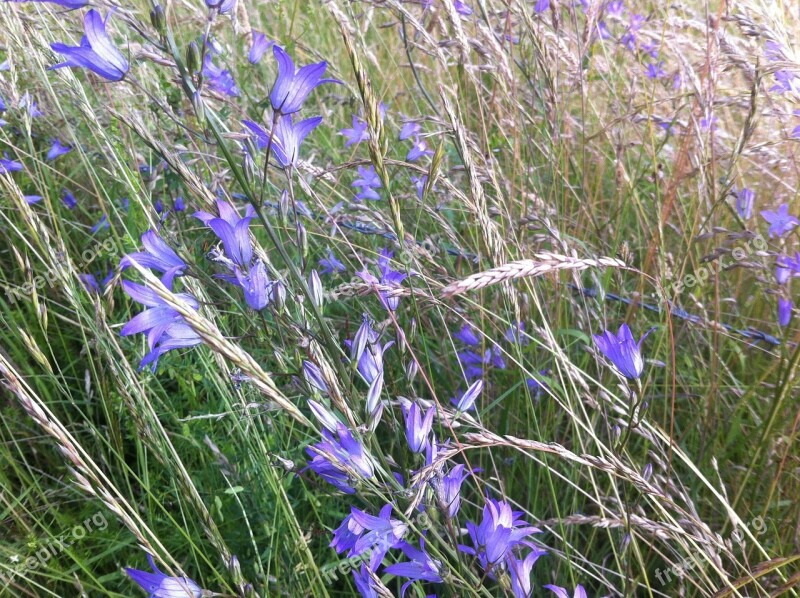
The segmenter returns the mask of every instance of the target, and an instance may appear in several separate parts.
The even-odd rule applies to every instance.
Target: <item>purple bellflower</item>
[[[505,333],[504,338],[510,343],[522,346],[528,345],[531,339],[526,335],[524,322],[514,322],[507,330]]]
[[[219,93],[233,97],[239,97],[240,91],[231,73],[228,69],[223,69],[214,64],[212,53],[208,52],[205,56],[202,69],[202,73],[211,89]]]
[[[464,369],[465,377],[469,380],[482,376],[486,367],[494,367],[498,369],[505,369],[506,365],[499,350],[491,347],[486,349],[482,355],[473,351],[466,351],[458,352],[457,355]]]
[[[423,414],[421,407],[416,403],[412,403],[409,409],[404,409],[405,425],[405,433],[408,444],[412,452],[417,453],[424,453],[427,447],[435,413],[435,408],[431,407]]]
[[[754,203],[755,195],[753,191],[746,188],[736,191],[736,204],[735,204],[737,212],[743,220],[748,220],[752,215]]]
[[[383,375],[383,353],[393,345],[394,340],[382,345],[379,339],[379,333],[372,328],[369,319],[365,316],[360,327],[352,341],[344,341],[350,351],[350,359],[357,362],[357,369],[368,384],[372,384],[375,380]]]
[[[296,165],[299,157],[300,146],[309,133],[315,129],[322,121],[322,116],[309,118],[295,124],[290,116],[283,116],[278,119],[272,136],[259,125],[252,121],[244,120],[243,122],[255,136],[258,148],[262,149],[269,148],[278,163],[283,169]]]
[[[205,0],[207,7],[212,10],[217,9],[220,14],[224,15],[232,13],[236,6],[237,0]]]
[[[457,410],[461,412],[466,412],[472,410],[475,402],[482,390],[484,385],[483,380],[477,380],[466,390],[458,400],[453,400]]]
[[[598,348],[622,375],[630,379],[635,379],[640,377],[643,371],[644,363],[641,353],[641,346],[646,337],[656,328],[652,328],[642,336],[638,343],[634,339],[631,331],[627,324],[623,322],[616,335],[608,330],[599,335],[593,335],[594,341]]]
[[[160,238],[155,231],[149,230],[140,237],[146,251],[137,252],[124,256],[120,262],[120,267],[123,271],[135,262],[142,267],[150,268],[163,273],[162,282],[167,288],[171,289],[174,278],[185,273],[187,265],[164,240]]]
[[[412,121],[406,121],[403,125],[399,134],[399,140],[404,140],[408,139],[412,137],[416,137],[422,132],[422,128],[420,124],[416,122]]]
[[[348,556],[358,556],[366,553],[371,550],[370,559],[370,568],[374,571],[380,565],[389,549],[398,547],[408,530],[408,525],[401,521],[391,518],[392,504],[387,504],[381,510],[378,516],[371,515],[354,507],[351,507],[351,524],[354,523],[360,531]]]
[[[364,563],[362,562],[360,570],[352,569],[353,578],[356,589],[362,598],[380,598],[386,594],[379,594],[381,584],[380,580],[375,577],[373,571]]]
[[[530,525],[521,519],[522,512],[513,511],[511,507],[507,502],[490,499],[483,509],[483,521],[478,525],[467,521],[466,526],[473,545],[472,547],[460,545],[459,549],[463,552],[476,556],[484,570],[488,572],[503,561],[506,556],[517,546],[529,546],[530,542],[525,540],[529,535],[542,531],[535,527]]]
[[[66,57],[66,61],[49,68],[76,67],[87,68],[98,75],[110,81],[118,81],[122,79],[129,69],[129,63],[114,45],[106,30],[107,17],[105,21],[97,10],[91,9],[85,14],[84,25],[85,34],[82,38],[79,46],[69,46],[62,43],[51,43],[52,50]]]
[[[379,290],[379,296],[382,304],[387,310],[395,311],[399,304],[399,296],[391,295],[391,289],[400,288],[403,281],[407,278],[407,274],[392,269],[389,264],[394,253],[385,248],[381,252],[377,263],[380,274],[379,279],[366,270],[355,273],[360,277],[368,284],[379,285],[387,288]]]
[[[800,91],[800,79],[792,72],[785,70],[779,70],[774,73],[774,75],[776,82],[770,89],[770,91],[780,94],[787,92],[796,92]]]
[[[800,252],[796,252],[794,258],[790,258],[787,256],[778,256],[776,263],[776,277],[778,284],[784,284],[788,281],[790,277],[796,277],[800,276]]]
[[[31,118],[35,118],[43,116],[45,113],[39,110],[37,101],[33,99],[29,92],[26,91],[20,99],[18,105],[19,109],[26,109],[28,113]]]
[[[5,158],[0,158],[0,174],[4,174],[21,171],[23,169],[23,165],[19,162],[11,159]]]
[[[277,114],[286,115],[299,111],[303,103],[315,88],[326,83],[342,83],[335,79],[322,79],[328,66],[325,61],[304,66],[297,70],[292,59],[280,46],[273,45],[273,53],[278,65],[278,73],[270,94],[270,99],[273,109]]]
[[[352,115],[352,128],[345,128],[340,130],[340,134],[344,136],[346,140],[345,147],[349,147],[360,142],[369,140],[370,138],[366,121],[361,120],[356,115]]]
[[[209,226],[222,242],[226,256],[237,266],[248,268],[252,259],[252,247],[249,234],[249,226],[251,221],[255,216],[255,211],[252,206],[248,205],[245,216],[241,217],[232,205],[223,200],[216,200],[219,212],[219,217],[203,211],[195,212],[194,216]]]
[[[468,474],[465,469],[465,465],[459,464],[453,467],[446,475],[438,475],[431,481],[431,485],[434,489],[436,499],[441,509],[446,512],[449,518],[454,518],[457,514],[460,508],[461,502],[461,487]]]
[[[417,581],[425,581],[433,583],[442,583],[442,565],[439,561],[435,560],[424,550],[424,539],[420,539],[420,549],[405,542],[400,543],[400,548],[409,561],[390,565],[385,568],[384,572],[409,579],[401,588],[401,596],[404,596],[409,586]]]
[[[49,161],[55,160],[57,158],[68,153],[72,150],[72,146],[62,144],[59,139],[53,139],[53,143],[47,154],[46,159]]]
[[[665,77],[668,73],[663,69],[664,63],[663,61],[656,62],[658,63],[652,62],[646,65],[646,74],[647,78],[655,80]]]
[[[534,10],[537,14],[545,11],[549,9],[550,5],[550,0],[537,0],[534,6]]]
[[[469,16],[473,14],[473,9],[469,6],[460,0],[453,0],[453,5],[455,9],[460,15],[465,16]]]
[[[320,274],[330,274],[336,272],[344,272],[348,268],[337,258],[332,250],[328,248],[327,253],[327,258],[321,258],[318,262],[321,267]]]
[[[206,593],[196,582],[186,577],[170,577],[159,570],[150,554],[146,556],[154,573],[126,567],[126,572],[131,578],[136,583],[144,590],[149,593],[149,598],[199,598]]]
[[[78,277],[87,292],[101,293],[101,289],[98,283],[96,278],[93,274],[89,273],[78,274]]]
[[[37,203],[41,201],[42,200],[42,196],[36,195],[25,195],[23,197],[28,205],[32,205]]]
[[[379,188],[382,186],[380,178],[372,165],[366,167],[358,166],[358,178],[352,183],[351,187],[364,187]]]
[[[127,323],[123,327],[120,334],[124,336],[140,333],[147,333],[148,346],[150,350],[140,363],[139,370],[152,363],[152,372],[156,370],[158,359],[166,352],[174,349],[191,347],[201,343],[203,339],[186,324],[181,315],[171,307],[155,292],[141,285],[128,281],[123,281],[123,289],[132,299],[148,308],[134,317]],[[198,309],[198,301],[192,296],[185,293],[180,293],[175,296],[181,299],[194,309]]]
[[[555,594],[557,598],[571,598],[567,589],[559,586],[551,585],[542,586]],[[579,583],[575,588],[572,598],[588,598],[586,591]]]
[[[77,207],[78,202],[74,196],[70,191],[66,189],[62,189],[62,202],[67,208],[71,210]]]
[[[302,370],[303,368],[303,375],[306,381],[314,388],[325,394],[328,394],[328,387],[320,369],[317,365],[309,361],[303,361]]]
[[[769,235],[771,238],[775,236],[781,237],[790,231],[800,223],[797,218],[789,213],[787,204],[781,204],[776,212],[765,210],[760,212],[761,216],[769,223]]]
[[[428,175],[423,175],[419,177],[411,177],[412,182],[414,185],[415,189],[418,199],[422,200],[424,193],[425,187],[427,183],[428,179]]]
[[[413,145],[407,154],[406,161],[413,162],[425,156],[433,155],[433,151],[429,149],[425,140],[420,137],[415,137]]]
[[[174,203],[174,208],[176,212],[181,212],[185,211],[186,207],[185,201],[183,197],[179,196],[175,198]]]
[[[532,598],[531,575],[532,569],[539,557],[545,555],[546,551],[540,549],[534,548],[522,559],[516,558],[513,554],[509,554],[507,560],[507,565],[511,580],[512,590],[515,598]]]
[[[273,46],[275,42],[267,39],[263,33],[253,30],[251,35],[253,35],[251,48],[249,52],[249,61],[253,64],[257,64],[269,48]]]
[[[359,177],[352,183],[351,187],[360,187],[361,191],[356,195],[356,199],[363,200],[380,200],[380,195],[374,190],[382,187],[380,178],[375,171],[373,165],[366,167],[358,167]]]
[[[472,325],[468,323],[463,325],[461,329],[456,333],[453,334],[454,338],[458,339],[466,345],[471,346],[475,346],[481,344],[479,339],[473,330]]]
[[[270,280],[265,265],[260,260],[250,267],[247,273],[237,266],[234,270],[238,285],[243,289],[246,303],[251,308],[257,311],[264,309],[270,302],[272,297],[272,289],[274,282]]]
[[[354,485],[361,479],[371,479],[374,475],[374,469],[371,458],[359,441],[354,438],[350,430],[340,422],[337,427],[336,437],[327,430],[322,430],[323,440],[316,444],[306,448],[306,452],[311,458],[307,468],[313,471],[326,481],[346,494],[355,494]]]
[[[91,230],[92,234],[95,234],[101,230],[108,229],[110,226],[107,215],[103,214],[97,223],[92,226]]]
[[[783,297],[778,297],[778,322],[779,326],[784,327],[788,326],[792,317],[792,309],[793,307],[791,299]]]

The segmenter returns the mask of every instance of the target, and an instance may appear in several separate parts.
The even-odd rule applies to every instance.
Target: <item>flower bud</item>
[[[201,95],[199,91],[195,91],[192,97],[192,105],[195,112],[196,116],[199,121],[204,122],[205,120],[205,114],[204,103]]]
[[[272,293],[273,305],[275,306],[276,310],[281,311],[284,307],[286,303],[286,288],[284,284],[280,281],[276,281],[273,285],[272,289]]]
[[[193,74],[199,71],[200,67],[200,53],[196,41],[191,41],[187,48],[185,57],[186,63],[186,67],[190,74]]]
[[[308,282],[311,299],[316,307],[322,307],[324,303],[323,288],[320,278],[316,270],[312,270]]]
[[[160,35],[164,35],[166,31],[166,19],[165,14],[162,7],[157,4],[150,12],[150,17],[152,26]]]

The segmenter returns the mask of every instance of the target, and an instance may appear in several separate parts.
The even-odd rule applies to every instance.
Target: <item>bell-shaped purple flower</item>
[[[218,10],[220,14],[226,15],[232,13],[236,6],[237,0],[205,0],[206,4],[209,9],[214,9]]]
[[[540,556],[546,555],[546,551],[540,549],[533,548],[524,558],[520,559],[509,553],[506,563],[511,580],[512,590],[515,598],[532,598],[531,574],[533,566]]]
[[[218,200],[217,204],[219,212],[219,218],[205,211],[198,211],[193,215],[212,229],[222,242],[226,256],[237,266],[248,268],[252,259],[252,247],[249,234],[249,226],[251,221],[255,216],[255,212],[252,206],[248,205],[245,216],[241,218],[237,211],[226,201]]]
[[[62,144],[58,138],[53,139],[52,145],[48,151],[46,158],[48,161],[52,161],[59,157],[68,153],[72,150],[72,146]]]
[[[405,542],[400,543],[400,548],[409,561],[390,565],[385,568],[384,572],[409,579],[401,588],[401,596],[404,596],[409,586],[417,581],[425,581],[433,583],[443,583],[442,572],[443,568],[442,563],[432,558],[425,550],[424,539],[420,539],[420,549]]]
[[[350,350],[351,360],[357,361],[357,369],[367,383],[371,384],[383,374],[383,353],[393,345],[394,341],[381,345],[379,333],[372,328],[369,319],[365,316],[353,340],[344,342]]]
[[[66,61],[49,68],[76,67],[87,68],[102,77],[110,81],[118,81],[122,79],[129,69],[129,63],[114,45],[106,30],[107,17],[105,21],[97,10],[91,9],[87,13],[84,19],[84,28],[85,34],[82,38],[79,46],[69,46],[62,43],[52,43],[51,47],[53,51],[66,56]]]
[[[273,109],[277,114],[286,115],[299,111],[309,94],[317,87],[325,83],[342,83],[335,79],[322,79],[328,66],[325,61],[296,68],[290,56],[279,46],[275,45],[272,50],[278,65],[278,73],[269,97]]]
[[[370,138],[366,121],[361,120],[356,115],[352,115],[352,127],[340,130],[339,133],[344,136],[346,140],[345,147],[349,147],[360,142],[369,140]]]
[[[252,64],[257,64],[269,48],[273,46],[275,42],[267,39],[263,33],[253,30],[252,33],[252,43],[248,58]]]
[[[381,302],[385,308],[392,311],[396,310],[399,304],[399,297],[394,295],[390,292],[392,288],[400,288],[403,281],[407,278],[407,274],[391,269],[390,261],[394,253],[385,248],[381,252],[377,263],[380,274],[380,278],[376,277],[366,270],[355,273],[366,282],[370,284],[380,285],[389,288],[379,290],[379,295]]]
[[[429,149],[424,139],[416,136],[412,147],[407,154],[406,159],[407,161],[412,162],[416,161],[421,157],[433,155],[433,151]]]
[[[555,594],[557,598],[570,598],[569,593],[567,589],[559,586],[549,584],[544,586],[542,586]],[[586,591],[579,583],[575,588],[572,598],[588,598]]]
[[[463,552],[476,556],[484,570],[488,572],[500,563],[512,549],[521,544],[528,544],[525,540],[529,535],[541,532],[538,528],[531,526],[521,519],[522,512],[513,511],[511,507],[507,502],[490,499],[483,510],[483,519],[479,526],[470,521],[466,524],[473,546],[471,547],[460,545],[459,549]]]
[[[791,299],[783,297],[778,297],[778,322],[781,327],[785,327],[789,325],[792,317],[792,311],[793,305]]]
[[[270,302],[273,282],[269,278],[265,265],[259,260],[246,272],[238,266],[235,267],[234,271],[238,284],[243,290],[246,303],[251,308],[257,311],[264,309]]]
[[[416,122],[408,121],[403,124],[399,136],[399,140],[404,140],[408,139],[412,137],[416,137],[422,132],[422,128],[420,124]]]
[[[461,487],[468,474],[463,464],[457,464],[446,474],[442,475],[438,475],[430,482],[434,489],[437,501],[441,508],[452,518],[456,516],[460,508],[461,500]]]
[[[168,305],[158,294],[144,286],[128,281],[123,281],[123,289],[132,299],[148,308],[134,317],[122,327],[120,334],[124,336],[140,333],[146,333],[148,345],[150,352],[141,360],[139,370],[152,363],[151,369],[155,371],[158,360],[165,352],[175,349],[190,347],[202,343],[202,338],[184,321],[182,316],[173,308]],[[179,293],[175,296],[181,299],[194,309],[198,309],[198,302],[193,296],[183,293]]]
[[[480,340],[475,333],[471,324],[464,324],[458,332],[453,334],[454,338],[458,339],[465,344],[469,346],[474,346],[480,344]]]
[[[221,68],[214,63],[212,53],[209,52],[205,55],[202,69],[202,73],[210,88],[219,93],[232,97],[239,97],[240,91],[230,71],[231,70]]]
[[[306,449],[307,454],[312,458],[307,467],[315,472],[326,481],[347,494],[355,494],[354,484],[361,479],[371,479],[374,475],[374,469],[371,458],[361,444],[353,437],[352,432],[341,423],[337,425],[336,437],[326,429],[322,431],[323,439],[320,443],[311,446]]]
[[[19,162],[11,159],[5,158],[0,158],[0,174],[4,174],[21,171],[23,169],[23,165]]]
[[[735,193],[736,201],[735,203],[737,212],[743,220],[747,220],[751,217],[754,204],[755,195],[753,191],[747,188],[743,188]]]
[[[187,265],[166,242],[161,239],[155,231],[149,230],[140,237],[146,251],[132,253],[124,256],[120,261],[120,267],[123,271],[135,262],[141,267],[153,269],[164,274],[161,281],[166,287],[171,289],[174,278],[185,273]]]
[[[598,348],[622,375],[630,379],[635,379],[640,377],[643,371],[644,363],[641,352],[642,343],[655,328],[651,329],[641,337],[638,343],[634,339],[631,331],[627,324],[623,322],[616,335],[608,330],[599,335],[593,335],[594,341]]]
[[[186,577],[174,577],[168,576],[159,570],[150,554],[146,556],[154,573],[126,567],[126,572],[131,578],[136,583],[144,590],[149,593],[149,598],[199,598],[206,593],[196,582]]]
[[[255,122],[247,120],[243,122],[255,136],[257,145],[259,149],[269,148],[279,165],[283,168],[297,165],[300,147],[305,138],[322,122],[322,117],[313,117],[294,124],[291,116],[281,116],[277,122],[272,135]]]
[[[412,403],[410,408],[404,410],[406,439],[411,450],[415,453],[421,453],[425,451],[428,444],[430,434],[435,413],[435,409],[431,407],[423,414],[422,410],[417,403]]]
[[[459,399],[455,401],[455,405],[458,411],[463,412],[470,411],[473,407],[476,400],[482,391],[484,383],[483,380],[477,380],[467,389]]]
[[[769,223],[769,236],[772,237],[776,236],[781,237],[790,231],[800,223],[797,218],[789,213],[787,204],[781,204],[776,212],[765,210],[760,212],[761,216]]]
[[[330,274],[336,272],[343,272],[347,270],[346,266],[337,258],[332,250],[328,248],[327,253],[327,258],[321,258],[318,262],[321,267],[320,274]]]

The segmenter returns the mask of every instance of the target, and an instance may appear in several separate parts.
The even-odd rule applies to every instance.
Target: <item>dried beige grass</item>
[[[628,268],[624,262],[616,258],[602,257],[594,259],[590,258],[577,258],[548,252],[534,253],[535,259],[528,259],[511,262],[489,270],[475,274],[464,279],[450,284],[441,291],[441,295],[445,297],[451,296],[493,285],[508,280],[526,277],[538,276],[552,272],[567,270],[579,271],[594,267]]]

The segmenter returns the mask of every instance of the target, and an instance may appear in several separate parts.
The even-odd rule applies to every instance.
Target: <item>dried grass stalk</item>
[[[441,294],[445,297],[456,295],[467,291],[476,290],[508,280],[541,275],[562,270],[582,270],[592,267],[603,267],[628,268],[624,262],[615,258],[605,257],[584,259],[546,252],[534,254],[535,259],[519,260],[473,275],[449,285],[442,290]]]

